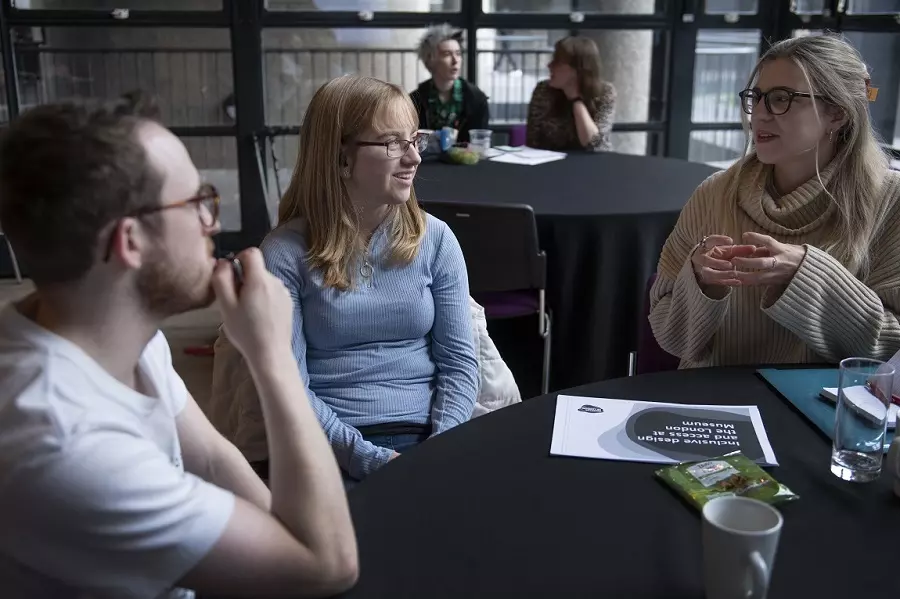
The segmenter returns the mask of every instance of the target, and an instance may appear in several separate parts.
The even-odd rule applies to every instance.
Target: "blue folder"
[[[757,370],[759,374],[829,438],[833,440],[835,413],[835,404],[820,397],[821,390],[826,387],[839,387],[839,369],[780,369],[770,368]],[[887,451],[893,437],[893,431],[888,430],[885,443],[885,451]]]

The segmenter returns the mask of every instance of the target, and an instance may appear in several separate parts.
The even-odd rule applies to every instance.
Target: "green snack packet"
[[[657,470],[655,474],[673,488],[696,508],[701,509],[705,503],[715,498],[725,496],[742,496],[773,504],[796,500],[800,497],[777,481],[754,462],[739,452],[734,452],[714,459],[698,462],[685,462]]]

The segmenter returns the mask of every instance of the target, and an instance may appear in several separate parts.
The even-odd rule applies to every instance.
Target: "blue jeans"
[[[403,453],[415,447],[420,444],[428,438],[428,434],[401,434],[397,435],[379,435],[363,436],[366,440],[377,446],[393,450],[399,453]]]
[[[423,442],[428,438],[429,434],[398,434],[394,435],[374,435],[364,436],[364,439],[379,447],[383,447],[394,451],[401,454],[412,449]],[[341,472],[345,488],[348,491],[361,481],[350,477],[343,469]]]

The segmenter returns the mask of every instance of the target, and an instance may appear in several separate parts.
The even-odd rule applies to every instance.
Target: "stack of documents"
[[[518,148],[510,148],[505,152],[498,156],[491,158],[492,161],[513,164],[533,166],[564,159],[566,155],[565,153],[524,147]],[[499,147],[498,149],[506,149],[506,147]]]

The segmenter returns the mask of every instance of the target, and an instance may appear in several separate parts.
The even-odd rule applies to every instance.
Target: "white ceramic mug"
[[[766,597],[783,521],[781,514],[772,506],[757,500],[741,497],[720,497],[707,502],[703,508],[702,540],[703,544],[705,586],[707,599],[762,599]]]

